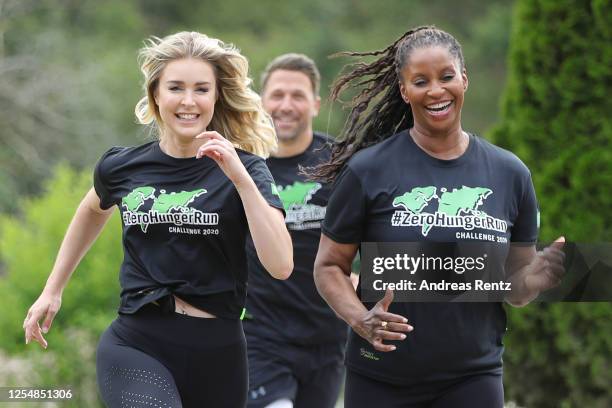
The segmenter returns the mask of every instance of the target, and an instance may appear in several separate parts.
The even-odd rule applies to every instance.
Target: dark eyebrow
[[[168,84],[181,84],[185,83],[183,81],[175,80],[169,80],[165,82]],[[202,81],[204,82],[198,82],[194,85],[198,86],[205,85],[210,85],[211,83],[207,81]]]
[[[301,89],[285,90],[287,89],[281,88],[275,88],[277,89],[273,89],[270,93],[271,94],[288,93],[294,95],[306,95],[306,92]]]
[[[445,67],[443,67],[440,71],[440,72],[453,71],[453,73],[457,73],[454,66],[453,65],[449,65]],[[419,72],[415,72],[417,73],[413,73],[410,78],[413,80],[419,77],[427,78],[426,77],[427,75],[423,73]]]

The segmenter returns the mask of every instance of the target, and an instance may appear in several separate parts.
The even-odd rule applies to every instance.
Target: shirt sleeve
[[[97,163],[94,169],[93,182],[96,193],[100,199],[100,207],[103,209],[107,209],[113,206],[115,203],[109,190],[109,173],[111,170],[112,165],[110,162],[109,157],[118,149],[114,147],[104,153]]]
[[[511,231],[511,242],[534,243],[537,241],[539,226],[539,211],[535,191],[530,173],[527,170],[521,179],[522,188],[518,190],[522,192],[522,196],[519,202],[518,214]]]
[[[248,168],[247,170],[262,195],[269,205],[282,211],[284,217],[286,214],[281,200],[274,179],[263,159],[254,161]]]
[[[360,180],[350,167],[347,166],[341,173],[335,183],[327,206],[326,215],[322,227],[322,232],[333,240],[339,243],[357,243],[361,242],[363,234],[363,228],[366,211],[366,199],[365,192]]]

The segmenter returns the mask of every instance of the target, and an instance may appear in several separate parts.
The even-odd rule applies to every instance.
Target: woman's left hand
[[[559,285],[565,273],[564,263],[565,255],[562,250],[565,243],[564,237],[560,237],[543,250],[538,252],[530,264],[528,265],[524,279],[526,288],[532,291],[542,292]]]
[[[199,159],[206,156],[212,159],[217,163],[224,173],[232,182],[237,187],[248,181],[250,176],[239,157],[232,143],[216,131],[206,131],[194,137],[197,139],[202,139],[207,141],[199,148],[195,157]]]

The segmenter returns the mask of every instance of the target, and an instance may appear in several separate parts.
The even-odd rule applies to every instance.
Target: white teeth
[[[428,109],[434,109],[438,110],[447,108],[453,102],[451,101],[447,102],[443,102],[427,106]]]
[[[177,115],[180,119],[191,120],[195,119],[199,116],[196,114],[177,114]]]

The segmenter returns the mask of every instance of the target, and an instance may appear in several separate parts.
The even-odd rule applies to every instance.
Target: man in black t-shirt
[[[258,260],[252,242],[247,243],[249,274],[247,304],[244,327],[247,338],[250,379],[248,408],[334,407],[343,377],[342,361],[347,332],[346,324],[338,319],[317,292],[312,274],[330,189],[329,185],[308,181],[300,172],[299,166],[311,167],[329,159],[328,136],[312,131],[312,119],[317,115],[320,105],[319,88],[320,74],[311,58],[298,54],[286,54],[278,57],[269,64],[262,77],[262,99],[265,110],[272,116],[279,141],[279,150],[266,161],[275,181],[286,212],[286,223],[294,244],[294,270],[290,278],[284,281],[271,279]]]

